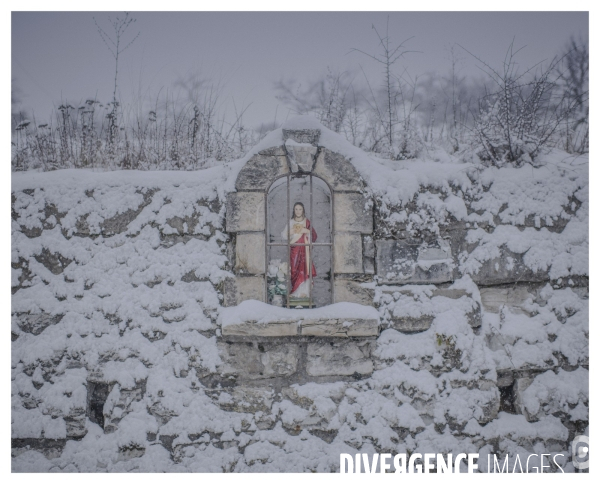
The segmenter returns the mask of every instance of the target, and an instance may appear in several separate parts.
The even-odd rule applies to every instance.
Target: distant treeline
[[[492,165],[534,163],[541,151],[554,146],[570,153],[583,153],[589,150],[589,56],[587,42],[572,39],[553,60],[524,69],[517,66],[517,52],[510,46],[499,70],[489,61],[473,56],[485,75],[477,79],[461,76],[461,65],[471,53],[457,45],[450,48],[445,74],[430,74],[414,78],[405,73],[398,75],[400,58],[395,58],[383,47],[376,59],[382,66],[382,77],[375,86],[362,72],[325,72],[311,80],[280,80],[274,84],[275,94],[291,113],[313,115],[326,127],[345,136],[350,142],[366,151],[394,160],[411,159],[425,155],[430,148],[441,148],[451,154]],[[227,107],[236,114],[225,118],[222,91],[218,83],[198,78],[179,82],[175,89],[156,97],[151,104],[138,102],[130,106],[122,106],[116,101],[105,103],[93,98],[76,105],[64,101],[57,107],[50,120],[42,122],[14,108],[19,105],[13,100],[12,127],[12,170],[84,168],[162,170],[193,170],[240,157],[269,130],[277,127],[277,121],[254,129],[244,125],[244,114],[247,108]]]

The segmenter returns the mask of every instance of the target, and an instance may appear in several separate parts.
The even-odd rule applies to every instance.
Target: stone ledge
[[[365,306],[353,303],[339,303],[322,308],[310,309],[289,309],[276,307],[254,300],[249,300],[230,308],[223,310],[219,318],[222,336],[271,337],[302,336],[339,337],[343,338],[356,337],[373,337],[378,335],[379,319],[377,310],[370,306]]]
[[[303,320],[300,324],[301,334],[308,336],[322,336],[345,337],[377,336],[379,323],[378,319],[325,319]]]
[[[378,336],[379,319],[350,319],[340,318],[338,319],[301,319],[297,321],[276,321],[266,322],[250,321],[224,326],[222,330],[222,336],[280,337],[287,336],[305,336],[340,337],[344,338],[355,337],[367,337]]]

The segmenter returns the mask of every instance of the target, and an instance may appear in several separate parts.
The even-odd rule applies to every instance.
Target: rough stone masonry
[[[80,173],[75,170],[12,174],[12,454],[14,471],[337,471],[340,452],[476,452],[511,458],[529,452],[564,452],[571,472],[569,443],[588,428],[588,166],[565,169],[553,163],[535,168],[489,168],[467,163],[416,160],[391,164],[369,156],[317,123],[301,117],[272,132],[242,160],[193,173]],[[332,188],[334,228],[333,304],[348,303],[373,308],[369,318],[332,314],[320,317],[292,316],[260,322],[249,317],[224,326],[225,312],[265,298],[265,199],[272,181],[301,166],[323,180]],[[296,144],[315,159],[303,165],[287,153]]]

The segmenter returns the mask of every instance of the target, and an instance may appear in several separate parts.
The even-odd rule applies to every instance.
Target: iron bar
[[[286,227],[288,236],[287,251],[288,254],[287,259],[287,289],[286,306],[289,310],[290,305],[289,302],[290,298],[291,284],[291,246],[290,248],[291,237],[290,222],[287,218],[290,214],[290,175],[288,172],[287,179],[287,198]]]
[[[309,276],[310,280],[309,289],[309,308],[312,308],[313,304],[313,281],[312,266],[313,268],[312,234],[314,221],[313,216],[313,180],[312,175],[309,175],[310,203],[310,215],[313,220],[310,227],[308,236],[309,240],[308,263]]]

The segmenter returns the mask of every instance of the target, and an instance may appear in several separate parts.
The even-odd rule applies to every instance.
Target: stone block
[[[255,321],[248,321],[243,323],[227,325],[222,328],[222,332],[223,336],[242,336],[265,337],[297,336],[299,330],[298,323],[294,321],[288,322],[276,322],[258,323]]]
[[[307,143],[317,145],[321,133],[320,129],[313,129],[307,128],[305,129],[283,129],[282,132],[284,142],[290,139],[298,143]]]
[[[484,308],[487,312],[499,313],[501,307],[506,305],[513,313],[530,314],[522,308],[526,300],[530,298],[534,299],[535,295],[530,293],[527,287],[523,286],[516,286],[512,285],[503,287],[484,287],[480,288],[481,301]]]
[[[354,341],[331,343],[312,343],[307,346],[307,355],[306,370],[309,376],[357,376],[370,375],[373,371],[373,364],[371,359],[372,343],[369,341],[358,342]]]
[[[445,297],[452,299],[458,299],[464,296],[470,297],[470,294],[466,290],[462,289],[456,289],[444,288],[436,287],[432,293],[432,297],[440,296]]]
[[[266,191],[274,179],[289,172],[287,160],[285,156],[266,156],[258,154],[252,157],[245,165],[239,173],[236,182],[236,191],[253,190],[261,190]]]
[[[360,233],[351,233],[339,232],[335,235],[334,252],[335,261],[334,266],[334,273],[363,273],[362,250],[362,239]]]
[[[362,287],[360,283],[352,280],[348,280],[337,278],[335,278],[334,285],[335,303],[342,302],[351,302],[369,306],[373,306],[374,289]]]
[[[306,143],[298,143],[288,139],[285,144],[285,146],[287,153],[287,158],[292,172],[295,173],[302,172],[307,173],[312,172],[312,170],[316,161],[316,156],[318,149],[316,146]]]
[[[325,148],[322,148],[318,156],[313,173],[327,181],[335,191],[351,191],[360,192],[363,188],[363,183],[359,174],[355,167],[344,157]]]
[[[217,404],[224,410],[242,413],[270,412],[273,401],[273,394],[272,390],[262,388],[258,388],[243,386],[237,386],[232,388],[226,388],[223,392],[219,392],[219,395],[211,395],[217,398]]]
[[[255,232],[251,233],[242,233],[237,235],[236,240],[236,261],[235,268],[238,273],[243,274],[264,274],[265,270],[265,237],[264,232]]]
[[[255,299],[253,300],[265,301],[265,290],[264,277],[236,277],[226,279],[224,285],[224,302],[226,307],[235,306],[246,300]]]
[[[287,377],[297,372],[299,353],[298,346],[293,344],[247,343],[228,343],[223,341],[218,343],[219,354],[223,363],[220,368],[221,374],[237,376],[240,380],[256,380],[279,377]]]
[[[533,383],[534,379],[534,375],[526,375],[519,378],[515,378],[513,386],[514,404],[515,409],[518,413],[523,414],[528,421],[534,420],[533,416],[529,414],[525,405],[524,400],[524,393],[527,388]]]
[[[434,318],[434,316],[430,314],[424,314],[420,317],[416,318],[411,317],[407,317],[397,318],[391,317],[392,328],[398,331],[406,333],[420,332],[428,330],[430,328]]]
[[[433,245],[420,242],[411,243],[405,240],[376,240],[377,250],[377,273],[381,278],[383,283],[403,283],[407,284],[418,283],[426,283],[433,284],[453,281],[454,264],[449,247],[442,239]]]
[[[326,319],[308,320],[302,320],[301,327],[301,334],[304,336],[344,337],[362,337],[377,336],[379,322],[375,319]]]
[[[21,330],[25,332],[30,333],[37,336],[45,330],[48,326],[58,324],[62,319],[64,315],[62,314],[53,315],[48,313],[31,314],[22,313],[13,315],[13,317]]]
[[[47,248],[43,248],[41,252],[34,256],[37,261],[43,265],[51,272],[55,275],[62,274],[64,270],[68,265],[72,263],[72,259],[70,259],[57,252],[55,253],[50,252]]]
[[[365,274],[375,274],[375,246],[374,241],[372,237],[367,235],[368,236],[363,236],[363,269]]]
[[[344,193],[334,192],[334,220],[336,231],[346,231],[359,232],[365,234],[369,234],[373,232],[373,213],[371,201],[359,193]]]
[[[257,231],[263,231],[265,227],[265,217],[264,194],[259,192],[232,192],[227,197],[226,228],[226,232]]]

